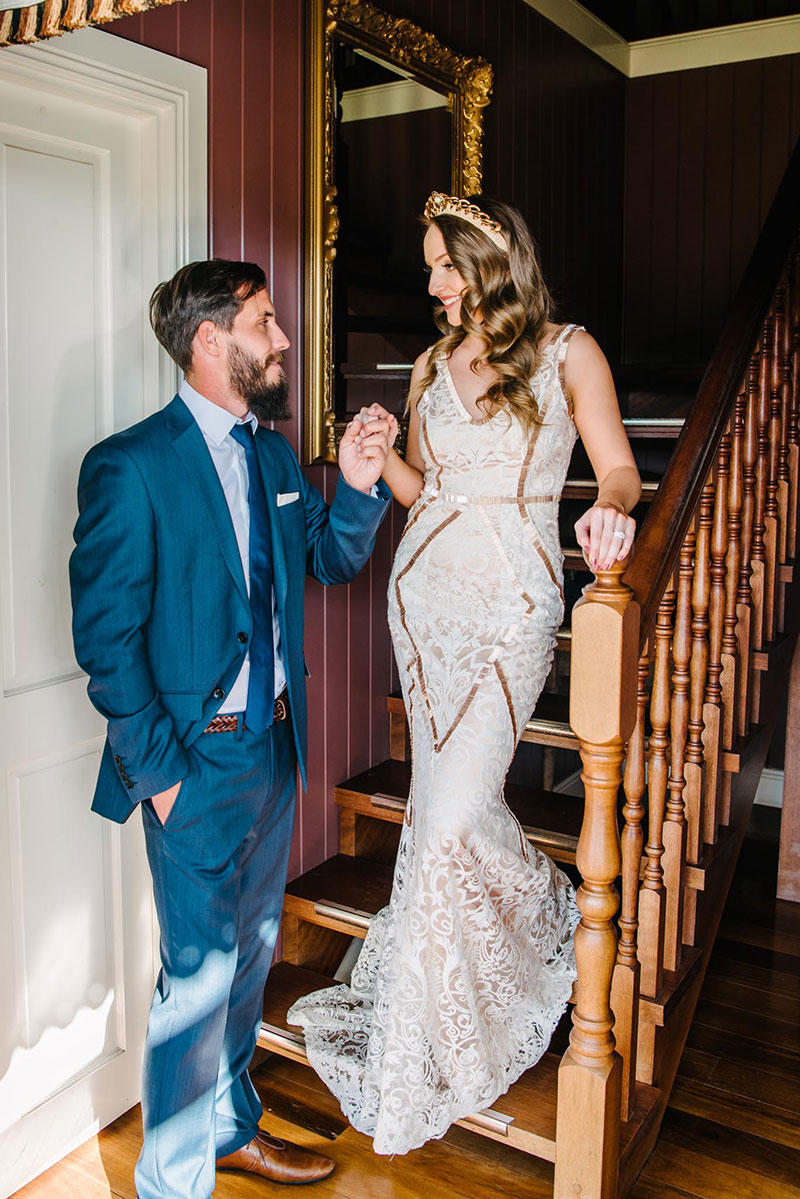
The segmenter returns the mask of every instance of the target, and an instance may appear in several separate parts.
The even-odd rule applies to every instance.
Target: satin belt
[[[434,499],[439,499],[449,503],[458,504],[490,505],[507,504],[523,505],[537,503],[551,503],[556,502],[561,498],[557,495],[546,495],[538,494],[523,496],[499,496],[485,497],[445,491],[426,486],[422,490],[421,494]]]

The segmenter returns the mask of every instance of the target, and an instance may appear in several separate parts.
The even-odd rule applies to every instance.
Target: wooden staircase
[[[581,923],[575,938],[578,976],[570,1012],[544,1058],[489,1109],[459,1122],[471,1131],[555,1163],[556,1199],[615,1199],[628,1191],[654,1145],[689,1026],[789,674],[800,625],[798,506],[800,491],[800,255],[796,240],[800,193],[800,150],[796,150],[723,333],[688,414],[630,415],[625,421],[645,479],[634,562],[593,577],[565,532],[597,491],[576,458],[562,502],[566,597],[573,602],[569,624],[561,630],[550,680],[522,734],[522,742],[540,747],[532,764],[521,749],[506,786],[506,800],[531,844],[555,859],[577,884]],[[303,1063],[304,1039],[285,1017],[297,997],[336,983],[336,973],[365,936],[371,919],[387,902],[410,782],[408,734],[401,695],[386,700],[390,757],[335,787],[340,816],[339,853],[287,885],[283,923],[283,959],[270,971],[259,1046]],[[582,787],[540,784],[573,769],[580,753]]]

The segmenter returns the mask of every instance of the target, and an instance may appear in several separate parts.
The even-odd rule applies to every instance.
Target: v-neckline
[[[492,414],[488,414],[483,418],[474,417],[467,408],[460,395],[456,387],[451,371],[448,358],[443,355],[444,373],[445,380],[454,402],[468,422],[473,425],[483,425],[489,422],[492,418]]]
[[[474,417],[470,412],[459,393],[454,381],[447,356],[442,355],[443,373],[447,387],[456,406],[470,425],[480,426],[486,424],[494,417],[493,413],[481,418]],[[558,330],[548,341],[542,349],[539,366],[537,372],[541,367],[543,356],[550,348],[558,342],[566,326],[561,326]]]

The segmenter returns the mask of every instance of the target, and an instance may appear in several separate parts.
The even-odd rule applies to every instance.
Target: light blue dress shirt
[[[232,520],[248,592],[250,588],[249,553],[249,532],[250,518],[248,498],[248,473],[244,448],[229,434],[234,425],[250,423],[255,431],[258,422],[252,414],[241,420],[228,411],[204,397],[184,380],[178,393],[194,418],[202,433],[221,484]],[[220,714],[244,712],[246,708],[250,669],[248,652],[235,682],[219,710]],[[274,695],[279,697],[286,684],[286,673],[280,649],[280,632],[275,597],[273,589],[272,604],[275,673],[274,678]]]

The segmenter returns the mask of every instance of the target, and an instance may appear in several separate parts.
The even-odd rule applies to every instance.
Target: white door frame
[[[208,257],[208,130],[206,69],[94,28],[87,28],[28,46],[0,48],[4,71],[31,86],[51,90],[55,96],[93,96],[96,104],[117,112],[148,115],[152,118],[149,140],[150,184],[158,198],[159,250],[159,279],[168,279],[181,264]],[[153,338],[146,313],[142,313],[146,344],[159,360],[159,386],[157,392],[147,396],[146,411],[153,412],[173,398],[179,379],[178,370]],[[108,435],[113,429],[98,431],[98,437]]]
[[[142,259],[142,279],[153,286],[188,261],[207,258],[207,82],[205,69],[95,29],[83,29],[45,43],[0,49],[0,69],[4,78],[52,98],[77,100],[97,110],[136,118],[142,138],[141,179],[149,202],[143,206],[149,251]],[[108,1064],[102,1054],[66,1081],[53,1079],[52,1093],[42,1086],[36,1101],[18,1121],[11,1159],[0,1163],[0,1195],[8,1195],[77,1146],[139,1098],[139,1092],[104,1096],[102,1101],[87,1100],[83,1083]],[[16,847],[21,846],[19,781],[46,768],[48,760],[37,753],[35,760],[20,746],[20,758],[8,770],[8,839],[12,849],[10,877],[12,928],[0,931],[0,941],[10,954],[5,970],[24,959],[25,923]],[[170,401],[177,388],[178,370],[153,337],[146,310],[141,312],[141,332],[143,381],[141,418]],[[95,420],[96,441],[116,431],[110,362],[116,325],[111,303],[97,321],[95,355],[102,382]],[[120,907],[119,886],[123,832],[117,825],[106,824],[103,839],[115,895],[108,918],[113,926],[115,992],[120,995],[126,914]],[[9,669],[13,662],[13,638],[0,682],[9,703],[28,699],[21,693],[47,686],[78,688],[81,675],[68,646],[53,678],[29,680]],[[60,1121],[58,1134],[47,1138],[48,1116],[61,1109],[72,1087],[84,1097],[70,1112],[73,1122]],[[147,1011],[124,1013],[124,1000],[117,1006],[114,1044],[125,1050],[127,1017],[144,1027]],[[58,763],[97,755],[101,739],[79,740],[58,757]],[[110,235],[110,213],[106,195],[94,233],[101,247]],[[81,154],[95,155],[102,178],[104,148],[81,147]],[[153,952],[144,969],[157,969],[157,932],[153,916]],[[38,134],[29,129],[22,140],[35,147]],[[2,622],[8,634],[7,596],[3,598]],[[15,131],[0,115],[4,133]],[[70,157],[69,143],[62,139],[64,154]]]

